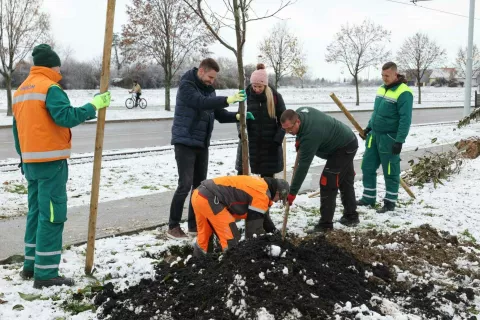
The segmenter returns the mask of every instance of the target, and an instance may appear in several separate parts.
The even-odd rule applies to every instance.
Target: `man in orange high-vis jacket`
[[[285,201],[289,191],[289,185],[285,180],[266,177],[264,178],[249,176],[225,176],[212,179],[204,180],[197,189],[193,191],[191,202],[194,210],[197,226],[197,238],[194,248],[194,255],[200,257],[214,249],[209,245],[215,232],[223,251],[237,244],[240,239],[240,234],[236,225],[236,219],[246,219],[245,228],[245,238],[251,238],[255,234],[260,234],[264,233],[263,227],[264,217],[274,202],[281,200]]]
[[[17,89],[13,98],[13,131],[16,149],[21,158],[22,171],[28,183],[28,211],[25,236],[25,259],[21,277],[27,279],[34,277],[34,287],[39,288],[57,285],[74,285],[73,279],[58,276],[61,256],[64,223],[67,219],[67,200],[66,185],[68,178],[68,165],[66,159],[70,157],[71,149],[71,134],[70,129],[87,120],[95,118],[97,110],[107,107],[110,103],[110,93],[106,92],[95,96],[92,102],[77,108],[72,107],[66,94],[58,84],[62,77],[60,73],[60,58],[46,43],[35,47],[32,54],[34,64],[27,79]]]

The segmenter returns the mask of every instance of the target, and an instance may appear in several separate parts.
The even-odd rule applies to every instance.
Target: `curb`
[[[127,119],[122,119],[106,120],[105,123],[132,123],[136,122],[159,121],[166,121],[173,120],[175,117],[169,117],[165,118],[149,118]],[[413,110],[427,110],[450,109],[456,109],[463,108],[463,106],[450,106],[446,107],[435,107],[417,108],[413,108]],[[358,110],[356,111],[354,110],[350,112],[354,113],[359,113],[372,112],[373,110],[369,109],[367,110]],[[340,110],[333,111],[326,111],[325,114],[333,114],[344,113]],[[95,124],[98,122],[95,120],[91,120],[83,123],[84,124]],[[12,128],[12,125],[0,125],[0,129],[8,128]],[[472,109],[475,106],[471,106]]]

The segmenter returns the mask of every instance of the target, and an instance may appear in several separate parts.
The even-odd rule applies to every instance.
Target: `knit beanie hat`
[[[272,201],[278,191],[279,194],[279,198],[284,201],[288,198],[287,197],[289,192],[289,186],[288,182],[282,179],[278,179],[267,177],[262,178],[264,179],[268,186],[269,191],[270,191]]]
[[[261,64],[257,64],[257,70],[255,70],[252,74],[250,79],[250,83],[255,84],[259,84],[267,86],[268,84],[268,76],[265,67],[265,65],[260,63]]]
[[[52,49],[49,45],[45,44],[42,44],[35,46],[32,53],[34,65],[37,66],[49,67],[50,68],[54,67],[61,66],[60,58],[59,57]]]

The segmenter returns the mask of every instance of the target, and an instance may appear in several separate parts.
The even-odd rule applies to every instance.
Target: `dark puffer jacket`
[[[248,121],[247,125],[249,145],[249,160],[252,174],[263,174],[270,175],[283,171],[283,151],[282,144],[285,133],[281,126],[280,121],[281,114],[285,111],[285,104],[281,95],[272,88],[274,99],[277,118],[273,119],[269,116],[267,108],[267,101],[265,92],[257,95],[250,85],[246,88],[247,98],[247,111],[252,113],[255,117],[255,121]]]
[[[171,144],[182,144],[190,147],[209,148],[211,135],[214,125],[214,118],[222,123],[229,123],[236,122],[235,113],[224,110],[228,105],[226,101],[226,97],[216,97],[215,89],[211,86],[206,85],[200,81],[197,75],[198,68],[193,68],[185,73],[182,77],[176,97],[176,103],[173,123],[172,128],[172,137]]]

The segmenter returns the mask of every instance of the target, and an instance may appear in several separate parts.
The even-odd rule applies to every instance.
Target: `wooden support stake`
[[[94,260],[95,240],[98,204],[100,179],[105,123],[106,113],[106,108],[103,108],[98,111],[95,147],[94,156],[94,162],[91,192],[90,211],[86,257],[85,274],[90,275],[92,271]],[[113,31],[115,8],[116,0],[108,0],[107,8],[103,55],[101,81],[100,82],[100,93],[105,93],[108,89],[110,77],[110,64],[111,50],[113,38]]]
[[[285,211],[282,229],[282,240],[285,240],[286,233],[286,229],[288,220],[290,206],[287,200],[285,207]],[[298,151],[296,157],[296,158],[292,174],[290,186],[293,182],[293,181],[297,167],[298,167],[299,157],[300,153]]]

